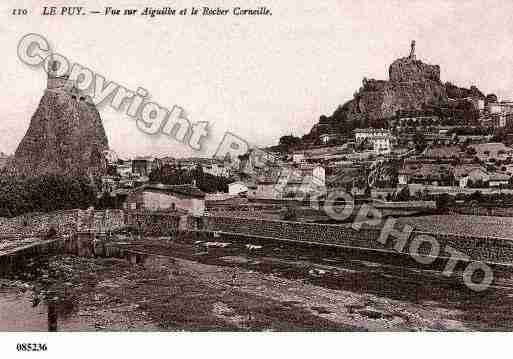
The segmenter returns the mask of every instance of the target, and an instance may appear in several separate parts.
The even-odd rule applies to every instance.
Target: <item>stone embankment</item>
[[[389,235],[385,245],[378,241],[381,233],[381,228],[363,228],[356,230],[347,225],[333,225],[247,218],[221,217],[209,217],[193,220],[189,223],[191,229],[202,232],[215,232],[248,237],[265,238],[271,240],[279,240],[294,241],[359,249],[381,251],[387,251],[398,254],[393,248],[397,241],[396,237]],[[413,239],[420,235],[427,235],[436,240],[440,245],[441,250],[439,256],[449,258],[451,253],[445,253],[443,249],[449,246],[467,255],[471,260],[508,265],[513,265],[513,238],[482,237],[470,235],[413,231],[403,248],[403,253],[407,254]],[[418,254],[425,255],[432,248],[421,246]],[[395,229],[401,232],[401,227]]]
[[[100,211],[73,209],[75,210],[58,211],[47,213],[31,213],[12,218],[0,218],[0,238],[5,237],[14,237],[19,236],[23,237],[32,236],[46,236],[52,227],[57,234],[70,234],[86,230],[101,232],[113,231],[121,228],[125,226],[125,220],[123,210],[110,210]]]

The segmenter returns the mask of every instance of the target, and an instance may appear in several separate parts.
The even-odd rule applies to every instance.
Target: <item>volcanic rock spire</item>
[[[90,97],[80,92],[69,79],[67,75],[57,76],[58,63],[51,61],[49,66],[47,87],[34,114],[31,119],[29,127],[18,147],[11,165],[10,172],[20,175],[37,175],[49,173],[68,174],[103,174],[106,170],[106,164],[102,153],[108,149],[108,141],[98,112]]]

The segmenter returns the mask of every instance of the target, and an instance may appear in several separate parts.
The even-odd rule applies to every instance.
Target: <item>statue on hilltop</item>
[[[415,40],[412,40],[411,44],[411,48],[409,58],[412,60],[416,60],[415,50],[415,46],[416,44]]]

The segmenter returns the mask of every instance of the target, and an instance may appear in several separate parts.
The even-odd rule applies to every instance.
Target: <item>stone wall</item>
[[[47,213],[33,213],[11,218],[0,218],[0,237],[19,236],[43,236],[47,234],[50,228],[54,228],[58,233],[65,234],[70,234],[79,231],[85,231],[92,230],[96,232],[103,232],[115,230],[124,227],[124,215],[122,210],[91,211],[76,209],[77,210],[58,211]]]
[[[106,232],[113,231],[125,227],[125,218],[123,210],[115,210],[110,209],[102,211],[79,211],[78,217],[77,228],[78,231],[83,231]]]
[[[392,235],[384,245],[378,241],[382,229],[371,229],[371,228],[356,230],[348,226],[306,223],[249,218],[215,217],[210,216],[201,218],[201,221],[189,221],[189,228],[201,231],[222,232],[247,236],[280,240],[288,240],[330,244],[348,247],[387,251],[392,251],[396,242]],[[461,235],[418,232],[412,232],[402,252],[408,254],[412,239],[421,234],[428,235],[436,239],[441,248],[440,257],[451,257],[444,249],[449,246],[466,254],[473,260],[506,264],[513,264],[513,239],[499,238],[476,237]],[[430,250],[428,245],[420,247],[419,254],[425,254]]]
[[[34,257],[39,257],[45,255],[50,255],[60,253],[62,253],[64,249],[64,242],[59,239],[52,240],[39,240],[29,245],[23,246],[9,253],[2,253],[0,256],[0,276],[12,273],[19,273],[24,271],[27,263],[27,258]]]
[[[275,219],[280,219],[282,215],[283,211],[281,209],[275,210],[264,210],[260,211],[244,210],[231,210],[229,209],[225,210],[220,209],[213,211],[208,211],[206,215],[213,216],[231,217],[250,218]]]
[[[44,235],[53,227],[58,233],[70,233],[76,230],[76,225],[78,220],[79,212],[78,210],[70,210],[68,211],[57,211],[49,213],[31,213],[12,218],[0,218],[0,236],[13,236]]]
[[[451,207],[449,210],[454,213],[470,215],[485,216],[511,217],[513,217],[513,207],[500,208],[502,207]]]
[[[169,236],[174,234],[178,231],[181,218],[181,215],[177,213],[167,212],[137,212],[127,212],[125,216],[125,221],[126,225],[137,232],[139,232],[144,235],[155,236]]]

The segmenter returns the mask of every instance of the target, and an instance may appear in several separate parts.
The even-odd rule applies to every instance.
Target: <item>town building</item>
[[[151,172],[159,166],[159,161],[155,157],[149,156],[142,156],[144,157],[137,156],[132,161],[132,173],[136,175],[141,176],[148,177]]]
[[[120,177],[127,178],[131,177],[133,174],[133,168],[132,161],[123,161],[123,163],[120,163],[116,165],[116,172]]]
[[[431,126],[437,124],[439,124],[440,120],[439,116],[432,114],[427,114],[423,112],[419,111],[398,111],[396,118],[393,118],[388,121],[391,127],[398,127],[398,128],[418,126]]]
[[[230,183],[228,186],[228,191],[229,195],[237,195],[247,193],[249,190],[248,186],[243,182],[241,181],[237,181]]]
[[[336,146],[328,146],[316,147],[303,150],[294,151],[292,155],[292,161],[297,164],[302,163],[317,163],[343,160],[346,156],[355,152],[355,142],[348,142],[344,144]]]
[[[164,211],[183,210],[195,216],[200,216],[204,214],[205,206],[205,193],[203,192],[194,185],[174,185],[152,184],[146,184],[131,191],[128,195],[123,205],[124,210],[130,210]]]
[[[379,129],[367,128],[365,129],[358,129],[354,130],[354,134],[357,145],[361,145],[367,142],[372,144],[373,150],[376,154],[389,154],[392,149],[392,145],[393,137],[388,129]]]
[[[333,174],[327,178],[326,183],[327,188],[331,189],[335,189],[350,190],[353,188],[366,183],[367,179],[365,175],[365,169],[361,166],[357,166],[350,164],[338,167],[337,167]]]
[[[320,193],[325,193],[326,187],[325,170],[322,166],[305,164],[298,166],[287,166],[267,171],[257,177],[255,197],[259,198],[271,198],[275,199],[292,198],[298,198],[310,195],[314,195]]]
[[[491,187],[505,187],[509,186],[511,178],[511,176],[505,173],[498,172],[494,172],[489,174],[488,182],[488,186]]]
[[[304,151],[300,151],[298,152],[294,152],[292,155],[292,161],[295,163],[300,163],[304,161],[305,161],[306,156]]]
[[[500,102],[491,102],[487,103],[486,108],[487,112],[490,114],[513,114],[513,102],[509,101],[502,101]]]
[[[459,188],[464,188],[479,184],[485,185],[489,178],[489,175],[485,168],[478,164],[473,165],[467,165],[455,166],[453,169],[453,173],[454,177],[458,184]]]
[[[451,166],[447,164],[441,164],[417,162],[407,162],[398,172],[398,182],[400,185],[413,184],[418,184],[440,186],[450,186],[455,185],[451,172]]]
[[[485,110],[485,101],[483,98],[475,97],[466,97],[468,98],[463,98],[472,104],[475,109],[481,113]]]
[[[319,136],[319,142],[324,145],[333,144],[337,143],[338,144],[346,142],[350,139],[348,138],[342,134],[335,132],[328,132],[326,133],[321,133]]]
[[[169,156],[165,156],[158,159],[159,165],[161,167],[176,167],[178,160],[173,157]]]
[[[498,128],[503,128],[507,127],[511,128],[513,121],[513,113],[495,113],[493,114],[488,114],[487,116],[483,116],[479,119],[481,126],[485,127]]]
[[[469,163],[457,165],[441,164],[437,163],[407,162],[403,168],[398,171],[398,182],[400,185],[417,184],[439,186],[449,186],[465,188],[505,187],[509,185],[511,176],[508,173],[488,171],[483,165]]]
[[[330,133],[324,133],[320,135],[319,134],[319,139],[322,144],[327,144],[333,139],[333,135]]]
[[[487,161],[491,159],[500,160],[504,160],[508,158],[513,156],[513,149],[507,146],[500,142],[491,142],[489,143],[475,144],[468,146],[475,150],[476,154],[475,154],[479,159],[483,161]]]
[[[101,192],[106,193],[111,193],[117,189],[118,187],[118,182],[119,178],[115,176],[111,176],[105,175],[101,177]]]
[[[451,145],[447,146],[443,145],[436,145],[427,147],[423,152],[421,156],[427,159],[440,159],[444,160],[455,159],[460,159],[466,156],[465,152],[464,152],[460,146],[456,145]]]
[[[213,161],[209,164],[203,164],[202,167],[203,172],[206,173],[216,176],[228,178],[231,174],[231,170],[229,166],[224,166],[226,165],[222,162],[215,160],[211,160]]]

